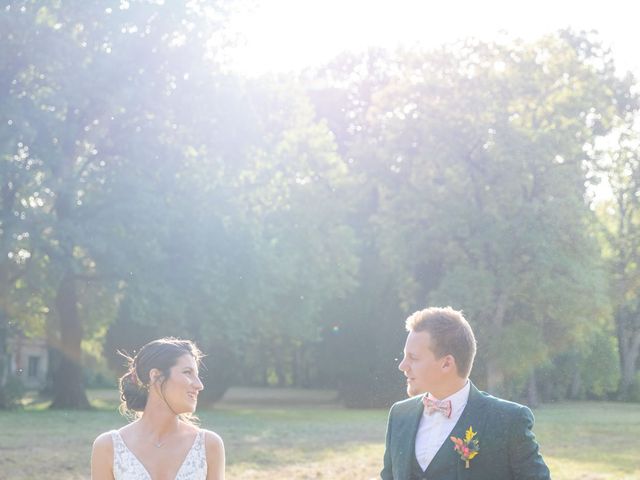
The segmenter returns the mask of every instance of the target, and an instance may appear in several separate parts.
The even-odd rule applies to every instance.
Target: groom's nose
[[[406,358],[403,358],[401,362],[399,363],[398,368],[399,370],[404,372],[405,370],[405,362]]]

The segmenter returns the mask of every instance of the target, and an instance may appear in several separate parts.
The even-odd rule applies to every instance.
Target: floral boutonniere
[[[475,437],[478,433],[473,431],[471,425],[466,432],[464,439],[451,436],[450,438],[454,445],[454,450],[459,454],[461,459],[465,462],[465,468],[469,469],[469,461],[475,457],[479,452],[479,441]]]

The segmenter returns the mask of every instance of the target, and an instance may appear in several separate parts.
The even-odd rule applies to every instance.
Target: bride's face
[[[175,365],[171,368],[169,377],[162,386],[162,392],[166,401],[174,412],[178,414],[195,412],[197,403],[197,399],[199,392],[203,390],[203,385],[198,375],[198,366],[194,357],[188,353],[179,357]]]

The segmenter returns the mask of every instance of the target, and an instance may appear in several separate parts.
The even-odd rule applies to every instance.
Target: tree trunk
[[[292,385],[296,387],[303,387],[305,382],[304,379],[304,350],[302,345],[298,345],[293,347],[293,351],[291,368],[292,376]]]
[[[630,393],[631,386],[633,385],[637,371],[638,358],[640,357],[640,330],[636,330],[629,328],[625,328],[625,324],[628,320],[625,315],[616,314],[617,330],[621,376],[618,392],[619,398],[626,399]]]
[[[490,353],[487,362],[487,388],[490,394],[499,395],[503,392],[504,380],[504,370],[500,360]],[[497,336],[501,337],[504,324],[506,311],[506,297],[504,294],[500,294],[497,301],[497,305],[495,313],[491,322],[489,322]],[[497,351],[495,348],[493,352]]]
[[[488,360],[487,365],[487,389],[490,394],[498,396],[501,395],[504,383],[504,372],[502,366],[499,361],[492,357]]]
[[[631,387],[634,383],[636,374],[638,371],[637,366],[640,353],[640,332],[636,332],[631,337],[624,340],[627,344],[626,348],[620,350],[621,376],[619,392],[622,397],[625,398],[629,395]]]
[[[3,308],[0,306],[0,410],[9,407],[4,388],[8,377],[9,361],[6,344],[7,344],[8,328],[8,320]]]
[[[275,369],[278,387],[283,387],[287,386],[287,378],[285,370],[283,366],[283,360],[280,358],[276,358]]]
[[[574,373],[571,385],[569,391],[569,398],[573,400],[578,400],[582,395],[582,376],[579,368],[577,368]]]
[[[10,367],[10,359],[7,349],[7,345],[9,336],[9,332],[8,297],[10,290],[9,270],[6,263],[0,263],[0,290],[0,410],[9,407],[9,402],[6,393],[5,387],[8,379]],[[5,252],[4,245],[0,246],[0,252]]]
[[[536,407],[539,403],[539,396],[536,378],[535,370],[532,371],[527,383],[527,402],[530,407]]]
[[[54,398],[50,408],[81,409],[91,408],[84,389],[81,356],[81,342],[83,335],[83,329],[77,306],[77,295],[75,279],[72,271],[69,269],[65,274],[58,288],[56,299],[56,307],[60,324],[60,339],[58,345],[59,362],[54,373],[53,392]]]

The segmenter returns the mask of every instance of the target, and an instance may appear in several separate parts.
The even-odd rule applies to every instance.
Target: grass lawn
[[[301,406],[282,398],[283,407],[278,406],[278,398],[267,398],[259,407],[241,399],[250,395],[237,395],[237,401],[227,402],[215,409],[199,412],[203,427],[216,431],[224,438],[227,451],[227,478],[232,479],[299,479],[364,480],[376,478],[380,469],[387,412],[380,410],[348,410],[337,407],[328,398],[314,406],[305,400]],[[542,407],[534,411],[537,420],[535,429],[544,455],[555,480],[581,479],[586,480],[628,480],[640,478],[640,457],[637,453],[640,435],[640,404],[564,403]],[[121,426],[124,420],[115,412],[112,400],[93,394],[93,401],[99,410],[88,412],[49,411],[36,408],[12,412],[0,412],[0,479],[22,480],[31,479],[88,479],[90,450],[93,439],[100,432]]]

